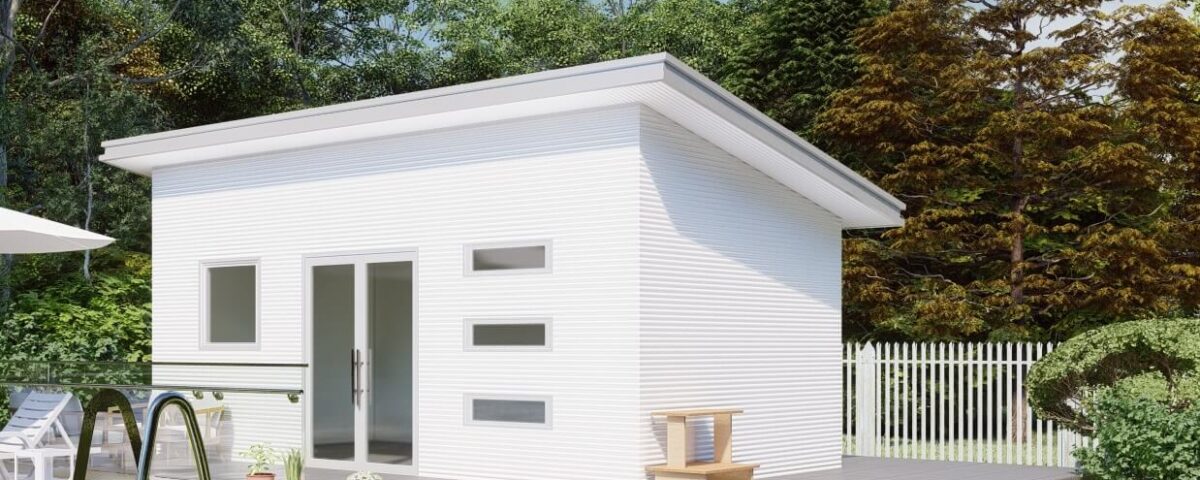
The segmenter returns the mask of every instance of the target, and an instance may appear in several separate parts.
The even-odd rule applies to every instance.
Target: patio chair
[[[221,401],[214,398],[213,393],[199,398],[194,398],[190,400],[201,431],[201,437],[210,456],[220,459],[225,459],[224,450],[221,446],[222,426],[226,411],[225,407]],[[178,411],[172,409],[164,412],[159,428],[158,439],[159,444],[158,448],[165,458],[190,457],[189,449],[190,445],[184,421]]]
[[[32,473],[36,480],[49,480],[55,459],[64,457],[73,460],[76,452],[76,446],[61,418],[63,412],[74,400],[73,395],[66,393],[32,392],[25,397],[14,415],[0,433],[0,477],[6,480],[21,480],[20,464],[22,460],[29,460],[33,465]],[[11,468],[7,464],[11,461]]]

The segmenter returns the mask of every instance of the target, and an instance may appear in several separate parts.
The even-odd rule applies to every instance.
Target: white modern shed
[[[303,400],[295,405],[228,394],[235,450],[260,440],[304,449],[309,466],[468,480],[630,480],[646,478],[645,466],[664,461],[664,426],[650,411],[694,407],[736,407],[746,410],[734,423],[735,460],[761,464],[756,479],[840,467],[841,230],[901,225],[902,203],[671,56],[659,54],[104,142],[103,161],[153,178],[153,350],[156,361],[307,363]],[[221,381],[262,385],[275,379],[222,374]],[[708,455],[703,424],[695,455]],[[252,420],[265,410],[277,416],[268,424]]]

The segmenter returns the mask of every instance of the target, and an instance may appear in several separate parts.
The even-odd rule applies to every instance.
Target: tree
[[[1065,336],[1093,325],[1172,311],[1196,312],[1198,298],[1192,292],[1198,260],[1173,231],[1194,221],[1179,203],[1190,204],[1193,190],[1183,178],[1196,177],[1192,146],[1175,135],[1170,145],[1145,135],[1157,120],[1139,114],[1137,89],[1158,92],[1150,104],[1158,104],[1168,92],[1194,82],[1194,77],[1131,76],[1140,51],[1188,52],[1197,39],[1196,29],[1172,7],[1123,9],[1115,17],[1103,12],[1101,0],[1043,1],[1011,0],[986,1],[912,0],[856,33],[863,76],[854,86],[835,95],[830,109],[821,116],[818,131],[859,163],[855,167],[907,202],[906,225],[890,231],[857,233],[846,241],[846,316],[855,330],[925,338]],[[1183,57],[1169,65],[1174,71],[1191,72],[1196,56]],[[1166,23],[1174,29],[1172,35],[1157,34]],[[1134,89],[1130,78],[1139,78],[1148,84]],[[1175,109],[1190,101],[1174,95]]]
[[[477,2],[434,34],[446,61],[439,65],[435,83],[443,85],[494,78],[665,51],[669,52],[715,78],[746,30],[738,20],[751,7],[744,1],[724,3],[713,0],[655,0],[594,2],[583,0],[516,0]]]
[[[765,3],[753,18],[752,26],[726,68],[724,85],[733,93],[754,105],[777,121],[805,137],[812,137],[813,122],[818,113],[826,108],[829,97],[836,91],[850,86],[857,77],[856,51],[852,41],[853,32],[869,19],[883,12],[882,2],[871,0],[782,0]]]
[[[149,235],[148,181],[98,162],[100,141],[163,129],[166,121],[154,97],[175,89],[178,76],[202,68],[212,47],[228,36],[229,18],[237,18],[225,3],[91,0],[78,2],[9,0],[5,4],[0,62],[0,116],[0,145],[5,154],[0,160],[0,201],[6,206],[114,236],[119,241],[102,251],[65,254],[6,256],[0,274],[4,289],[0,299],[0,320],[6,327],[0,346],[5,358],[64,358],[76,345],[102,346],[90,334],[112,333],[111,347],[73,354],[101,361],[140,358],[148,355],[149,270],[135,265],[148,265]],[[58,331],[47,332],[43,323],[67,320]]]

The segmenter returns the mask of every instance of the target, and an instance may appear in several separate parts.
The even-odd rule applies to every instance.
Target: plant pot
[[[275,480],[276,475],[274,473],[264,472],[249,474],[246,477],[247,480]]]

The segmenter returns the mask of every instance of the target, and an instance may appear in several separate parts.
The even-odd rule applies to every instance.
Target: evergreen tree
[[[780,0],[762,3],[743,42],[739,45],[725,73],[724,85],[732,92],[789,128],[805,136],[811,136],[814,118],[822,110],[833,92],[851,85],[857,76],[856,50],[852,41],[853,31],[882,10],[880,2],[871,0]]]
[[[857,33],[863,76],[855,86],[837,93],[818,130],[862,161],[860,170],[908,203],[905,227],[857,235],[846,241],[846,317],[860,332],[877,328],[912,337],[954,338],[989,335],[995,338],[1062,336],[1094,324],[1171,311],[1195,312],[1199,301],[1193,288],[1200,259],[1182,236],[1194,223],[1195,165],[1194,107],[1197,29],[1172,7],[1124,9],[1116,16],[1105,13],[1100,0],[998,0],[990,3],[955,0],[911,0]],[[1038,31],[1064,22],[1066,26],[1050,34]]]

